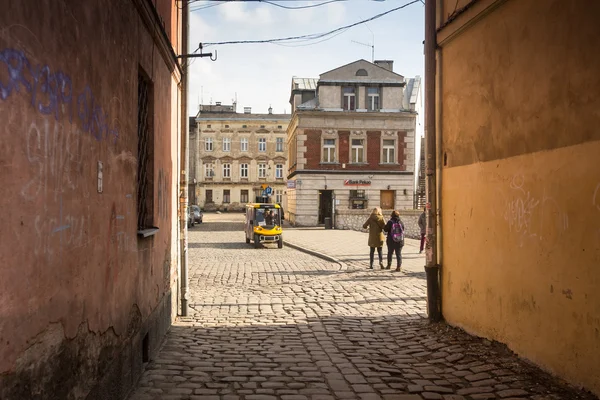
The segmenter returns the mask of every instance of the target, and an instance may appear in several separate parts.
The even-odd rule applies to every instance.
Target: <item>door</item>
[[[325,224],[325,218],[332,218],[332,202],[333,190],[319,190],[319,205],[318,224]]]
[[[382,192],[381,190],[380,201],[380,206],[382,210],[391,210],[395,209],[394,198],[395,200],[395,191],[389,190],[383,190]]]

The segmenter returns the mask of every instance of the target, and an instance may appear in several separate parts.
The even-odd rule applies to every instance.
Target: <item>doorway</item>
[[[380,206],[382,210],[391,210],[395,209],[394,198],[395,200],[395,191],[391,190],[382,190],[380,194]]]
[[[318,220],[318,224],[325,224],[325,218],[332,218],[332,207],[333,205],[332,201],[333,195],[333,190],[319,190],[319,207]]]

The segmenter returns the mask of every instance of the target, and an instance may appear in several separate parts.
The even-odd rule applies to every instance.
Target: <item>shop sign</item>
[[[347,179],[344,181],[344,185],[347,186],[369,186],[371,185],[371,181],[370,180],[356,179]]]
[[[287,181],[287,188],[290,189],[295,189],[296,187],[296,181],[294,180],[292,181]]]

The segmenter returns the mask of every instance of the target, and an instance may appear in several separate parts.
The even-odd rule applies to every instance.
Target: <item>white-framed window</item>
[[[281,190],[275,190],[275,202],[278,203],[282,203],[283,195],[283,191]]]
[[[261,178],[266,178],[267,165],[263,163],[259,163],[258,166],[258,177]]]
[[[223,164],[223,178],[231,178],[231,165],[232,164],[227,163]]]
[[[395,141],[393,140],[383,140],[383,145],[382,150],[383,148],[382,161],[384,163],[395,163]]]
[[[205,177],[207,178],[211,178],[214,177],[214,165],[211,163],[206,163],[208,164],[204,164]]]
[[[231,150],[231,138],[223,138],[223,146],[222,150],[225,152],[230,152]]]
[[[323,162],[327,163],[331,163],[335,162],[336,139],[324,139],[323,142]]]
[[[283,178],[283,164],[276,164],[276,170],[275,168],[276,174],[276,178]]]
[[[243,203],[248,203],[249,201],[249,191],[247,190],[241,190],[240,195],[240,202]]]
[[[258,141],[258,151],[261,152],[266,152],[266,138],[259,138]]]
[[[226,204],[231,202],[230,190],[226,189],[223,192],[223,203],[225,203]]]
[[[351,142],[351,162],[354,163],[363,163],[364,161],[364,139],[352,139]]]
[[[243,178],[247,179],[249,174],[249,165],[246,163],[242,163],[244,164],[240,164],[240,177]]]
[[[276,138],[276,151],[279,152],[283,152],[283,138],[279,137],[280,138]]]
[[[211,137],[206,137],[205,140],[205,151],[209,152],[213,151],[213,138]]]
[[[241,138],[240,143],[240,150],[243,152],[247,152],[248,150],[248,138]]]
[[[343,87],[342,91],[343,93],[343,109],[347,111],[352,111],[356,109],[356,103],[355,98],[356,100],[355,88],[353,87]]]
[[[376,111],[380,109],[380,93],[379,88],[375,87],[370,87],[368,88],[367,89],[367,109],[370,111]]]

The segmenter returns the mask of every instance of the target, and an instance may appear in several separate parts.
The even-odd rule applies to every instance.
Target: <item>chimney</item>
[[[272,109],[271,105],[268,109],[268,114],[272,114],[273,109]]]
[[[383,68],[391,72],[393,72],[393,60],[376,60],[375,59],[374,64]]]
[[[251,114],[251,107],[244,107],[244,114]]]

